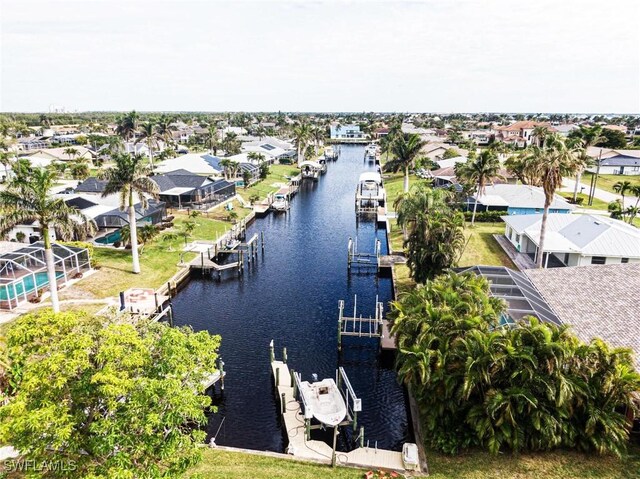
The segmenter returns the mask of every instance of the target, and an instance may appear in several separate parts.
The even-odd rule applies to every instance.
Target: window
[[[595,256],[591,258],[591,264],[605,264],[606,262],[606,257]]]
[[[621,258],[621,263],[629,263],[629,258]]]

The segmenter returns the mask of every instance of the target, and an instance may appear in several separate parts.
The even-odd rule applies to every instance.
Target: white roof
[[[548,216],[545,240],[545,251],[579,253],[585,256],[595,256],[640,258],[640,230],[622,221],[601,216],[577,214],[552,213]],[[539,244],[542,213],[532,215],[515,215],[505,216],[501,218],[519,234],[526,234],[535,244]]]
[[[307,166],[309,166],[313,168],[320,169],[322,168],[322,165],[320,163],[313,161],[307,160],[309,161],[304,161],[299,164],[300,167]]]
[[[543,210],[544,206],[545,196],[542,188],[525,185],[499,184],[485,186],[483,194],[479,196],[478,200],[479,204],[491,206],[491,203],[485,203],[485,199],[490,198],[499,197],[503,199],[506,205],[512,208],[531,208]],[[559,195],[555,195],[550,208],[553,209],[572,210],[576,208]],[[474,198],[478,195],[474,194]]]
[[[440,168],[445,168],[454,166],[455,164],[462,163],[466,163],[468,160],[468,158],[463,156],[459,156],[451,158],[436,161]]]
[[[169,159],[157,164],[155,170],[160,173],[165,173],[181,169],[183,169],[195,174],[211,176],[220,176],[222,169],[215,168],[210,161],[207,161],[207,157],[216,158],[203,153],[193,153],[179,156],[175,158]]]
[[[380,173],[376,172],[365,172],[361,174],[359,178],[359,182],[370,182],[372,181],[380,185],[382,181]]]
[[[168,190],[162,192],[162,195],[171,195],[175,196],[190,192],[194,190],[196,188],[182,187],[175,187]]]
[[[509,206],[509,203],[500,196],[498,195],[493,195],[483,194],[480,198],[479,203],[488,206]]]

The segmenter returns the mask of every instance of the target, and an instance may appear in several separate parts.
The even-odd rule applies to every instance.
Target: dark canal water
[[[347,240],[357,236],[360,250],[373,252],[376,237],[381,240],[383,253],[386,249],[385,231],[376,229],[374,222],[356,222],[354,207],[355,189],[360,173],[372,168],[363,162],[363,146],[342,146],[339,160],[329,164],[328,172],[317,182],[304,182],[288,213],[257,220],[248,230],[248,238],[255,232],[264,231],[265,253],[239,278],[234,274],[228,274],[220,281],[195,273],[192,279],[173,301],[176,325],[190,325],[196,330],[207,330],[222,337],[220,352],[227,373],[224,393],[215,392],[214,400],[219,412],[211,416],[207,429],[210,436],[215,434],[225,418],[216,440],[217,444],[261,450],[284,451],[286,440],[280,419],[269,367],[269,342],[274,339],[277,358],[281,356],[282,347],[287,346],[289,366],[302,374],[303,380],[310,380],[313,372],[320,377],[334,377],[337,366],[343,366],[363,407],[358,423],[365,427],[365,439],[381,448],[399,450],[410,439],[405,392],[397,383],[390,352],[378,353],[375,339],[344,338],[342,352],[338,355],[337,344],[338,299],[345,299],[345,315],[352,315],[354,294],[357,295],[358,314],[373,315],[376,296],[386,304],[392,297],[391,278],[378,278],[374,273],[347,272]],[[349,431],[341,437],[341,448],[349,448]]]

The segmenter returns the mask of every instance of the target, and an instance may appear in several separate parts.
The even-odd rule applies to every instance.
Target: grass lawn
[[[453,457],[434,453],[428,453],[429,472],[432,479],[577,479],[589,478],[610,479],[626,479],[637,478],[640,470],[640,449],[634,446],[628,458],[620,460],[610,456],[602,457],[572,452],[559,452],[515,455],[507,454],[492,456],[485,452],[468,452]],[[257,455],[206,449],[203,453],[203,461],[189,472],[199,473],[203,479],[231,479],[240,478],[264,479],[277,477],[285,479],[363,478],[364,470],[337,467],[333,470],[327,466]]]
[[[383,176],[384,186],[387,196],[387,210],[394,211],[394,202],[399,195],[403,193],[404,185],[404,175],[401,171],[396,173],[384,173]],[[427,180],[419,178],[412,173],[409,178],[409,184],[410,188],[414,185],[420,183],[428,183]]]
[[[593,203],[590,207],[588,204],[588,195],[584,193],[579,193],[577,196],[578,199],[582,198],[582,205],[576,205],[586,209],[590,209],[607,210],[608,208],[608,204],[607,202],[594,197],[593,199]],[[573,198],[573,194],[564,194],[562,196],[571,202]]]
[[[140,259],[142,272],[137,275],[131,274],[131,251],[123,249],[103,248],[96,247],[94,255],[100,269],[97,273],[81,281],[69,288],[61,291],[61,299],[86,298],[102,298],[116,295],[121,291],[134,287],[145,287],[158,288],[168,280],[177,271],[184,239],[180,238],[168,241],[163,240],[161,232],[157,239],[144,246]],[[206,240],[215,240],[217,235],[221,234],[230,228],[231,224],[202,216],[198,216],[195,220],[198,225],[193,233],[191,240],[199,239]],[[185,213],[176,213],[174,222],[177,229],[187,218]],[[194,254],[185,254],[185,261],[191,260]]]
[[[468,241],[458,266],[487,265],[505,266],[516,269],[516,267],[492,235],[504,233],[504,223],[477,223],[472,227],[468,221],[465,230],[465,236]]]
[[[271,165],[269,168],[269,173],[266,179],[262,180],[246,189],[241,188],[236,191],[244,200],[249,201],[249,198],[254,195],[258,195],[261,200],[265,198],[270,192],[274,192],[278,190],[279,186],[273,186],[274,183],[279,183],[285,185],[290,181],[285,177],[290,177],[298,175],[301,171],[294,165]]]
[[[640,177],[628,175],[613,175],[609,174],[605,175],[601,174],[598,177],[596,188],[608,191],[612,193],[616,193],[613,189],[614,184],[620,181],[628,181],[635,185],[640,184]],[[587,186],[586,192],[591,184],[591,179],[594,174],[590,172],[585,172],[582,177],[581,183]]]

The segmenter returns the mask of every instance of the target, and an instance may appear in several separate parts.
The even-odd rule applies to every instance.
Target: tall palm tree
[[[457,178],[462,182],[466,182],[474,184],[477,193],[475,198],[471,224],[474,225],[477,209],[477,205],[481,197],[485,192],[486,183],[492,182],[495,178],[504,179],[500,173],[501,166],[496,154],[490,149],[482,151],[476,158],[465,163],[461,163],[457,164],[455,170]]]
[[[622,199],[622,205],[623,209],[626,208],[625,199],[625,195],[630,192],[633,187],[632,182],[625,180],[619,181],[614,184],[612,188],[617,193],[621,195]]]
[[[550,207],[557,189],[561,187],[563,177],[575,174],[580,165],[580,160],[577,151],[569,147],[564,139],[554,132],[545,138],[544,147],[533,147],[529,154],[527,169],[531,171],[533,175],[539,178],[545,195],[544,209],[542,219],[537,258],[537,267],[542,269],[543,261],[546,226]]]
[[[218,130],[215,124],[213,123],[208,126],[207,131],[206,137],[209,145],[210,152],[213,156],[217,155],[218,143]]]
[[[128,208],[131,243],[132,247],[132,269],[135,274],[140,273],[140,268],[138,248],[135,205],[137,196],[143,210],[148,207],[147,195],[156,198],[158,194],[158,185],[149,178],[150,168],[143,163],[144,159],[142,155],[121,154],[114,157],[115,166],[102,172],[101,177],[107,181],[102,197],[112,194],[120,193],[120,206],[121,212]]]
[[[142,141],[146,142],[149,151],[149,155],[151,171],[154,167],[153,158],[153,147],[158,145],[158,136],[155,123],[151,120],[140,125],[139,136],[135,141],[136,144]]]
[[[550,132],[548,126],[544,125],[536,125],[533,129],[531,137],[536,140],[536,146],[542,147],[546,138]]]
[[[409,192],[409,172],[413,165],[415,160],[425,143],[418,134],[405,133],[398,135],[392,145],[391,150],[395,157],[388,163],[388,167],[394,172],[400,169],[404,169],[404,193]]]
[[[119,136],[126,142],[132,140],[135,136],[138,128],[139,116],[134,110],[129,113],[119,116],[117,120],[116,133]]]
[[[305,122],[302,122],[293,127],[293,138],[297,149],[298,165],[304,161],[304,153],[307,146],[312,136],[312,132],[311,128],[309,124]]]
[[[58,298],[56,272],[50,232],[54,227],[58,236],[65,240],[71,239],[75,236],[82,238],[95,231],[95,223],[82,214],[77,208],[68,206],[63,199],[51,197],[51,190],[57,181],[55,173],[44,168],[32,168],[15,177],[8,185],[6,189],[0,192],[0,209],[3,213],[0,217],[0,233],[5,234],[17,225],[36,221],[40,226],[45,249],[45,259],[52,306],[55,313],[60,311]]]
[[[315,126],[312,130],[312,136],[314,143],[314,152],[317,157],[318,154],[318,150],[320,146],[323,142],[326,136],[325,128],[321,126]]]
[[[158,135],[162,139],[165,144],[165,147],[171,143],[172,137],[173,127],[171,126],[175,119],[163,113],[157,120],[156,129]]]
[[[8,181],[10,176],[9,171],[9,166],[10,168],[12,162],[11,160],[11,156],[8,151],[4,151],[0,149],[0,165],[4,166],[5,174],[5,181]]]
[[[581,141],[581,152],[580,156],[581,160],[581,164],[576,174],[575,184],[573,198],[574,203],[576,202],[579,189],[579,186],[584,169],[590,165],[591,161],[590,157],[588,155],[588,148],[594,146],[601,142],[604,138],[602,135],[602,127],[599,125],[592,126],[580,125],[578,130],[575,130],[569,134],[569,137],[577,139]],[[589,197],[589,205],[593,204],[592,203],[591,191]],[[598,163],[597,168],[599,174],[599,165]],[[596,182],[597,180],[597,173],[596,175]]]

